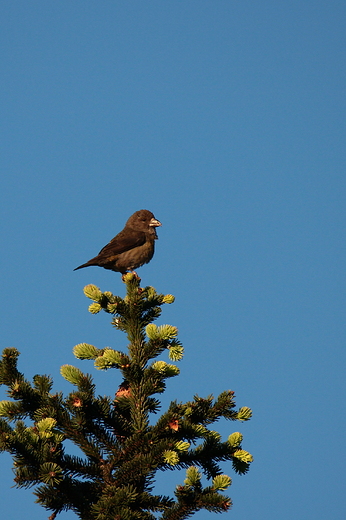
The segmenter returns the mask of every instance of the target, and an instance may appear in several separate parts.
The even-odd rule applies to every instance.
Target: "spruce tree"
[[[235,410],[234,391],[224,391],[216,398],[194,396],[191,401],[184,403],[172,401],[167,410],[156,418],[161,406],[156,396],[165,391],[165,379],[179,375],[179,369],[174,363],[183,358],[183,346],[177,338],[177,328],[170,325],[156,326],[153,322],[160,316],[162,305],[173,303],[174,296],[158,294],[153,287],[140,287],[140,279],[131,272],[122,277],[127,287],[126,297],[122,298],[89,285],[84,288],[85,295],[92,300],[89,310],[94,315],[102,310],[111,314],[114,327],[127,335],[128,342],[127,351],[109,348],[99,349],[92,345],[83,343],[75,346],[73,352],[77,359],[94,360],[95,367],[100,370],[117,369],[118,373],[115,396],[106,397],[97,395],[92,376],[71,365],[61,367],[61,375],[75,387],[65,398],[62,393],[52,393],[52,379],[45,375],[36,375],[30,383],[17,368],[19,352],[14,348],[5,348],[0,365],[0,383],[6,385],[10,400],[0,402],[0,450],[9,452],[13,456],[15,476],[14,480],[17,487],[35,487],[36,501],[52,513],[49,519],[53,520],[60,512],[71,510],[82,520],[182,520],[203,509],[213,512],[225,512],[231,508],[231,499],[223,493],[231,483],[231,478],[221,472],[220,462],[230,461],[236,473],[244,475],[248,470],[253,457],[241,447],[242,433],[232,433],[225,442],[218,433],[209,426],[222,417],[229,420],[247,421],[252,415],[248,406]],[[174,490],[174,498],[155,494],[154,487],[157,472],[186,468],[186,479]],[[79,448],[81,456],[71,455],[66,452],[66,439]],[[156,358],[166,353],[173,364]],[[210,481],[207,487],[202,486],[202,475]]]

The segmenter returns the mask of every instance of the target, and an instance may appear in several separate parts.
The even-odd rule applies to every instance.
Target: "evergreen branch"
[[[160,512],[162,520],[182,520],[202,509],[217,513],[227,511],[231,506],[231,500],[221,493],[230,485],[231,478],[222,474],[221,463],[230,461],[236,473],[243,474],[247,472],[253,457],[242,448],[242,434],[234,431],[224,443],[219,433],[210,429],[209,425],[221,419],[245,421],[250,419],[252,413],[248,406],[235,410],[234,392],[229,390],[221,393],[216,399],[211,395],[204,398],[195,395],[193,399],[185,403],[171,402],[167,410],[159,416],[154,424],[150,424],[151,414],[157,413],[161,405],[159,400],[151,396],[164,392],[166,379],[180,374],[178,367],[156,357],[166,352],[171,362],[179,361],[183,355],[183,346],[177,338],[178,329],[170,325],[157,326],[153,323],[161,314],[161,305],[174,302],[174,296],[157,293],[153,287],[140,288],[140,279],[130,272],[123,277],[127,290],[125,299],[92,285],[86,286],[84,292],[92,302],[88,310],[95,315],[102,310],[114,316],[112,322],[117,329],[126,333],[129,343],[127,353],[111,348],[99,349],[85,342],[75,346],[73,352],[78,359],[94,361],[97,369],[117,368],[124,378],[114,397],[96,396],[92,376],[71,365],[64,365],[60,373],[76,387],[66,398],[60,393],[51,394],[53,381],[50,377],[35,375],[32,385],[17,368],[18,350],[5,348],[0,364],[0,383],[8,386],[8,395],[13,400],[0,402],[0,451],[7,451],[12,455],[15,467],[15,483],[17,487],[35,487],[38,503],[52,512],[50,519],[54,520],[60,512],[71,510],[82,520],[155,520]],[[174,499],[153,494],[153,484],[158,471],[172,471],[187,468],[187,476],[183,485],[177,487]],[[65,453],[67,439],[81,450],[81,457]],[[201,482],[202,473],[213,482],[203,489]],[[15,427],[9,424],[16,419]]]

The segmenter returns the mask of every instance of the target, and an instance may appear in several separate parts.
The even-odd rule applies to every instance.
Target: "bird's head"
[[[160,221],[156,219],[153,213],[148,210],[139,210],[132,215],[128,220],[125,227],[129,227],[133,229],[137,229],[143,231],[147,231],[151,230],[155,233],[155,229],[152,229],[158,227],[162,225]]]

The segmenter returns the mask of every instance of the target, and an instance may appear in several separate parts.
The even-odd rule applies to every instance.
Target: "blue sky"
[[[88,282],[123,296],[124,288],[119,275],[96,267],[73,272],[73,268],[95,255],[123,226],[129,215],[140,208],[150,209],[162,223],[153,261],[139,270],[143,285],[153,285],[159,292],[175,294],[176,304],[165,307],[159,322],[176,325],[186,350],[179,378],[170,379],[163,401],[188,400],[196,393],[202,396],[232,388],[237,395],[237,406],[250,406],[255,414],[249,423],[218,423],[214,426],[224,437],[236,430],[244,434],[243,446],[256,458],[248,474],[238,478],[225,463],[223,470],[234,478],[229,492],[235,506],[222,517],[237,520],[319,520],[343,518],[346,514],[344,472],[345,450],[345,184],[345,3],[338,1],[150,1],[13,1],[0,5],[1,77],[1,236],[2,348],[13,346],[21,351],[19,367],[30,378],[36,373],[52,374],[56,389],[72,390],[59,374],[60,365],[70,363],[94,374],[100,394],[112,394],[120,382],[118,372],[96,373],[91,363],[74,360],[72,346],[81,342],[124,349],[125,338],[111,327],[108,315],[90,316],[82,289]],[[46,519],[50,514],[35,504],[31,490],[13,490],[10,456],[1,454],[0,507],[7,520]],[[171,473],[160,480],[160,489],[169,494],[184,477]],[[199,512],[195,519],[214,518],[210,513]],[[77,518],[71,512],[61,515],[62,520]]]

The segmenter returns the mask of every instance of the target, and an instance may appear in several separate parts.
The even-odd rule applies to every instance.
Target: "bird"
[[[123,230],[118,233],[107,245],[102,248],[98,255],[73,270],[76,270],[91,266],[97,266],[120,273],[125,274],[129,271],[134,272],[135,269],[147,263],[152,259],[154,252],[154,242],[158,238],[156,228],[162,225],[160,221],[156,219],[151,211],[142,209],[131,215],[127,221]]]

